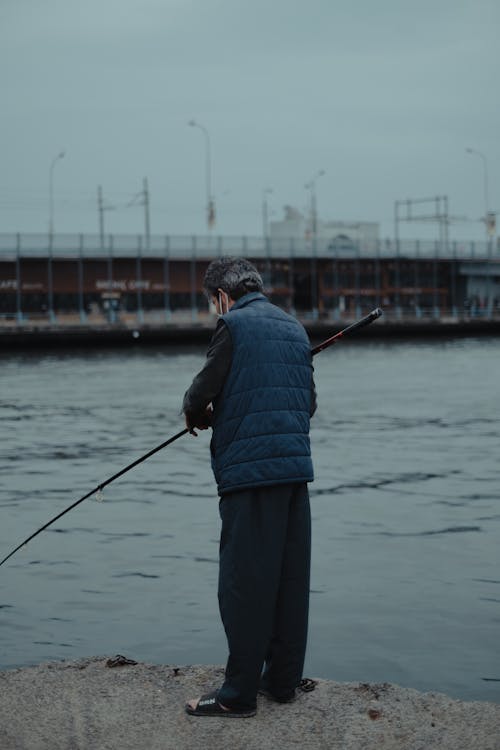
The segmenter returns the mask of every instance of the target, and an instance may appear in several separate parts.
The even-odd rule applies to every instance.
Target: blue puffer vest
[[[213,470],[220,494],[250,487],[295,482],[312,481],[313,475],[309,438],[312,374],[310,343],[307,334],[300,323],[271,303],[260,292],[252,292],[240,298],[223,318],[232,337],[233,353],[232,362],[223,390],[214,403],[213,430],[211,445]]]

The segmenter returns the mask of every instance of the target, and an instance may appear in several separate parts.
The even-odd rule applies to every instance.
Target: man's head
[[[211,262],[206,271],[203,284],[204,290],[209,299],[217,300],[219,293],[223,292],[227,299],[235,301],[250,292],[263,292],[263,282],[261,277],[254,265],[244,258],[228,257],[223,257]]]

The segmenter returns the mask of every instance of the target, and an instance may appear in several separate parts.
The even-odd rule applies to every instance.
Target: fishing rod
[[[327,339],[312,349],[311,352],[313,356],[334,344],[342,338],[355,331],[370,324],[377,319],[382,316],[383,312],[380,308],[375,308],[372,312],[347,327],[331,337]]]
[[[134,461],[118,472],[95,487],[90,491],[46,523],[27,538],[0,561],[0,567],[19,550],[26,545],[39,534],[67,513],[94,494],[101,493],[104,488],[130,470],[149,458],[153,455],[174,442],[189,432],[189,428],[185,428],[144,455]],[[342,338],[356,330],[370,324],[382,315],[382,309],[376,308],[365,317],[347,327],[315,347],[311,351],[313,356],[334,344]]]

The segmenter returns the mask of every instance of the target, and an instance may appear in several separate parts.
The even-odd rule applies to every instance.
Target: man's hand
[[[198,414],[185,413],[185,420],[186,426],[189,430],[190,434],[197,436],[195,429],[204,430],[208,429],[211,426],[213,409],[210,406],[206,408],[205,412]]]

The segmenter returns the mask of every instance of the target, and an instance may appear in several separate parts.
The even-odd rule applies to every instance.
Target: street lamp
[[[269,234],[268,207],[267,196],[273,193],[273,188],[266,188],[262,190],[262,208],[263,240],[266,259],[265,282],[266,286],[272,287],[271,256],[271,250]]]
[[[51,246],[54,233],[54,212],[53,189],[53,174],[55,166],[58,160],[62,159],[65,155],[65,151],[62,151],[54,157],[51,162],[49,174],[49,234],[50,242]]]
[[[190,120],[188,123],[189,126],[199,128],[204,133],[206,150],[206,189],[207,211],[207,225],[209,230],[213,228],[215,224],[215,202],[212,194],[211,175],[212,166],[211,163],[211,147],[209,134],[206,128],[194,120]]]
[[[54,212],[53,189],[53,174],[56,163],[65,156],[65,151],[62,151],[51,160],[49,175],[49,243],[47,265],[47,291],[48,313],[50,322],[55,323],[56,319],[54,308],[53,281],[52,260],[53,241],[54,231]]]
[[[310,190],[311,194],[311,234],[313,239],[315,239],[317,235],[317,212],[316,189],[316,183],[317,179],[325,174],[325,170],[318,170],[312,177],[304,186],[306,189]]]
[[[318,319],[318,299],[317,276],[316,260],[317,244],[317,214],[316,191],[316,183],[317,179],[325,174],[325,170],[318,170],[303,187],[310,190],[311,196],[311,236],[312,244],[311,267],[311,304],[313,319]]]
[[[483,165],[483,175],[484,195],[485,209],[484,220],[486,232],[487,240],[489,237],[489,225],[488,227],[489,213],[488,180],[488,176],[487,163],[486,156],[481,152],[475,149],[469,147],[465,149],[467,153],[474,154],[478,156],[482,159]]]

